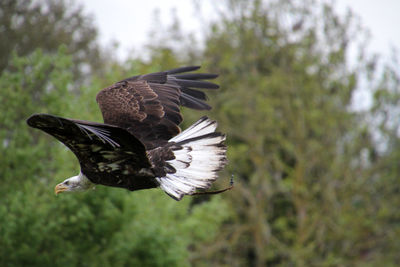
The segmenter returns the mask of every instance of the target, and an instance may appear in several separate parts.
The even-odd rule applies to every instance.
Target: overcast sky
[[[91,13],[94,17],[95,23],[98,26],[100,34],[100,40],[102,44],[109,44],[113,41],[119,42],[120,46],[117,52],[120,58],[125,58],[130,50],[133,48],[137,51],[144,45],[154,19],[154,11],[157,7],[160,11],[160,22],[171,22],[171,10],[175,8],[178,16],[181,20],[183,29],[191,31],[202,28],[199,21],[195,18],[198,14],[192,5],[193,1],[187,0],[150,0],[146,1],[140,0],[78,0],[76,1],[83,4],[87,13]],[[337,0],[338,8],[339,12],[344,12],[348,6],[361,17],[364,26],[371,30],[372,36],[371,49],[382,54],[387,54],[391,45],[400,48],[400,30],[398,29],[400,24],[400,0],[381,0],[377,1],[357,0]],[[213,17],[213,8],[206,5],[205,8],[207,16]],[[211,1],[203,1],[208,4]]]

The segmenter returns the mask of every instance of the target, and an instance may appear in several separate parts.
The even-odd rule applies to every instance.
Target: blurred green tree
[[[71,0],[53,0],[35,1],[13,0],[5,0],[0,2],[0,47],[0,73],[6,68],[11,59],[12,52],[15,51],[18,55],[23,56],[29,55],[38,48],[41,48],[44,53],[56,52],[60,45],[65,45],[69,54],[72,55],[74,75],[82,75],[81,70],[84,66],[86,71],[101,71],[104,61],[105,56],[104,51],[100,51],[99,45],[97,41],[97,30],[92,22],[93,18],[83,13],[82,5],[77,5]]]
[[[368,116],[369,121],[373,128],[371,134],[374,140],[375,146],[368,151],[371,167],[365,175],[369,176],[371,185],[370,196],[371,204],[376,211],[375,215],[372,219],[380,239],[379,246],[375,253],[381,265],[390,266],[395,266],[400,260],[400,256],[398,252],[400,248],[399,235],[400,237],[400,218],[398,210],[400,203],[400,171],[399,167],[400,157],[400,141],[399,137],[400,123],[400,112],[399,108],[400,98],[400,67],[398,59],[398,50],[393,50],[391,61],[387,62],[384,66],[381,73],[375,81],[373,105]]]
[[[230,162],[228,170],[238,175],[236,190],[226,195],[235,209],[236,219],[226,226],[217,240],[196,251],[193,257],[193,264],[208,263],[233,266],[263,266],[276,265],[317,266],[377,264],[385,257],[388,264],[396,262],[381,250],[385,239],[376,220],[377,208],[371,193],[374,189],[373,177],[369,175],[371,152],[375,146],[365,119],[368,114],[353,111],[352,97],[365,70],[376,63],[364,54],[365,44],[356,41],[362,33],[352,12],[342,17],[336,13],[333,5],[327,1],[251,1],[227,0],[219,20],[211,25],[203,57],[212,71],[220,74],[220,83],[222,90],[212,97],[213,115],[220,123],[222,131],[227,132]],[[346,62],[350,45],[359,45],[359,59],[353,68]],[[385,195],[389,192],[383,188],[375,194]]]

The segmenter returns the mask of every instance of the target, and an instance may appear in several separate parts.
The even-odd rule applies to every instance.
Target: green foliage
[[[52,169],[52,165],[30,164],[34,158],[46,160],[44,159],[51,157],[47,152],[60,148],[58,146],[46,144],[51,138],[39,138],[39,133],[33,133],[29,132],[25,121],[29,116],[35,112],[57,113],[68,112],[73,101],[66,101],[65,97],[68,93],[68,88],[71,84],[71,73],[68,71],[71,66],[71,61],[69,57],[65,56],[65,49],[61,48],[58,55],[45,55],[39,50],[28,57],[21,58],[14,54],[12,63],[9,69],[3,72],[0,78],[0,86],[2,89],[0,93],[1,106],[0,123],[0,139],[2,143],[0,147],[2,158],[0,162],[0,176],[3,183],[8,184],[19,183],[25,181],[27,177],[33,176],[32,179],[39,179],[47,168]],[[9,188],[2,186],[0,190],[5,193]]]
[[[15,0],[4,0],[0,2],[0,26],[1,24],[0,39],[0,73],[6,68],[10,62],[13,50],[21,56],[28,56],[38,48],[42,49],[45,53],[55,53],[60,45],[65,45],[68,52],[72,57],[74,74],[76,79],[81,76],[80,70],[85,64],[86,68],[90,65],[92,72],[101,72],[104,61],[105,55],[100,53],[99,46],[96,39],[97,35],[97,31],[92,22],[92,18],[83,13],[83,9],[81,5],[76,5],[73,0],[51,0],[35,1]]]
[[[370,62],[362,57],[355,68],[348,67],[345,56],[358,28],[351,14],[341,18],[335,12],[333,6],[323,1],[298,4],[286,1],[227,1],[226,8],[221,15],[222,19],[214,24],[207,40],[204,58],[212,71],[220,74],[221,92],[212,96],[213,116],[219,121],[222,131],[227,132],[230,163],[227,170],[236,174],[239,180],[235,191],[226,195],[235,211],[236,217],[219,236],[218,240],[225,240],[211,250],[204,247],[204,253],[193,262],[198,264],[208,262],[231,265],[252,266],[279,265],[319,266],[376,264],[384,259],[388,265],[397,261],[393,253],[382,251],[381,246],[398,248],[398,244],[387,245],[381,229],[383,221],[396,219],[395,213],[391,213],[383,220],[378,215],[383,206],[390,207],[379,195],[395,195],[386,188],[375,188],[381,184],[389,184],[388,180],[375,181],[381,174],[370,174],[369,153],[375,147],[363,118],[368,119],[368,114],[352,112],[352,96],[363,71]],[[385,224],[387,230],[395,234],[399,230],[393,225]],[[364,44],[360,44],[362,54]]]

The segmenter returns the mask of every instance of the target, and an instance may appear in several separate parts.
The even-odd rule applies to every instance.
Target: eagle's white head
[[[85,191],[89,189],[94,187],[94,183],[91,182],[85,175],[80,172],[79,175],[71,177],[65,180],[61,183],[56,185],[55,189],[55,193],[56,195],[63,192],[76,192]]]

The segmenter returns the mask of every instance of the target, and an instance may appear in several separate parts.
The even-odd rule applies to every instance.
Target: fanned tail
[[[226,151],[226,147],[223,143],[225,139],[225,135],[215,131],[217,126],[216,121],[211,120],[206,117],[202,117],[201,119],[180,134],[169,140],[175,158],[166,162],[175,169],[175,172],[166,174],[165,177],[156,178],[162,190],[163,190],[174,199],[179,200],[185,195],[193,195],[197,189],[208,189],[211,185],[218,177],[217,172],[222,169],[227,164]]]

